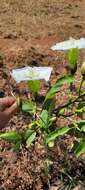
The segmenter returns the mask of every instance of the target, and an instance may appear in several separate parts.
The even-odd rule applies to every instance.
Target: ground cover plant
[[[73,154],[73,144],[78,144],[81,137],[79,138],[78,134],[75,133],[75,129],[74,131],[70,130],[66,133],[63,135],[60,134],[59,136],[47,143],[46,144],[46,139],[48,132],[42,129],[35,123],[35,125],[31,125],[32,121],[39,121],[42,110],[46,109],[50,111],[48,106],[52,104],[47,103],[52,100],[45,101],[45,97],[40,95],[40,90],[33,94],[31,89],[29,93],[29,81],[27,81],[22,84],[27,83],[26,94],[26,98],[25,96],[21,96],[17,98],[17,102],[21,111],[19,115],[17,116],[22,115],[21,120],[22,118],[22,124],[18,129],[18,125],[16,125],[16,121],[15,119],[16,130],[12,121],[10,130],[9,126],[6,130],[6,131],[10,131],[10,135],[18,134],[18,140],[13,141],[12,139],[8,141],[12,142],[12,144],[8,143],[4,141],[4,137],[1,138],[2,148],[3,150],[3,145],[4,143],[4,148],[9,149],[8,153],[9,152],[13,150],[13,155],[17,154],[18,158],[17,159],[17,163],[20,159],[20,166],[27,169],[27,174],[25,175],[29,176],[29,163],[34,161],[34,167],[35,165],[36,160],[35,153],[35,149],[36,145],[42,147],[41,143],[42,144],[45,151],[47,150],[48,151],[45,156],[45,152],[38,150],[37,161],[39,162],[39,155],[43,154],[41,158],[40,156],[40,162],[42,161],[42,157],[44,158],[43,163],[43,168],[40,178],[43,174],[44,175],[43,184],[45,185],[40,185],[45,189],[49,189],[50,183],[52,184],[55,182],[55,178],[56,174],[58,174],[58,178],[62,180],[65,184],[61,184],[61,186],[67,185],[70,188],[75,187],[76,184],[79,184],[84,181],[83,178],[83,174],[81,174],[83,166],[79,166],[81,161],[77,160],[77,157],[75,160],[75,154]],[[53,118],[52,124],[49,129],[53,134],[54,130],[57,133],[56,129],[63,128],[64,126],[69,127],[74,127],[70,125],[75,121],[79,121],[80,120],[79,115],[76,119],[76,115],[72,113],[71,115],[71,108],[72,108],[73,112],[75,107],[78,103],[75,99],[79,94],[79,89],[81,82],[82,81],[78,81],[77,87],[76,84],[76,73],[75,76],[75,80],[71,73],[71,70],[69,68],[69,63],[67,60],[68,64],[66,67],[67,69],[67,74],[63,76],[63,74],[60,78],[59,75],[57,80],[55,81],[62,81],[61,83],[59,82],[57,87],[59,88],[54,98],[52,103],[53,109],[52,107],[51,115]],[[64,108],[60,107],[63,106],[67,104],[68,102],[67,100],[62,102],[62,94],[63,88],[69,99],[75,100],[74,101],[72,105],[73,106],[74,104],[74,107],[70,107],[69,109]],[[29,128],[30,129],[34,131],[32,132],[36,132],[36,137],[34,137],[34,141],[30,145],[29,141],[27,145],[27,139],[29,136],[26,138],[23,138],[27,131],[30,132]],[[9,166],[11,167],[10,172],[13,171],[14,175],[14,178],[16,178],[16,175],[14,171],[18,171],[17,170],[21,172],[19,168],[15,168],[18,163],[14,164]],[[25,183],[25,179],[23,174],[22,178],[27,188],[29,187],[29,189],[34,189],[37,184],[33,185],[33,188],[29,183],[29,179]],[[49,81],[46,85],[48,89],[48,90],[44,92],[45,96],[53,86],[56,82],[52,82],[52,87]],[[61,147],[62,151],[64,151],[62,155],[61,154],[57,156],[57,147],[62,145],[63,147]],[[37,103],[37,111],[35,115],[32,111],[31,113],[32,104],[36,105]],[[27,165],[25,161],[22,152],[23,152],[28,155],[27,159],[28,163]],[[17,182],[16,183],[16,179],[11,185],[9,184],[7,189],[8,189],[12,188],[10,186],[15,187]],[[81,96],[84,91],[84,82],[82,86],[80,92]],[[56,108],[58,108],[59,107],[61,111],[61,114],[60,112],[56,118],[57,113]],[[11,179],[11,174],[8,178],[3,173],[3,177],[8,180]],[[76,167],[76,172],[77,174],[79,168],[80,174],[76,175],[74,171]],[[42,85],[43,81],[39,81],[39,89],[41,89],[40,84]],[[39,173],[35,171],[35,176],[39,177]],[[28,106],[26,108],[24,107],[22,112],[22,105]],[[31,105],[31,106],[30,111],[28,108],[29,103]],[[30,171],[35,170],[32,165]],[[26,124],[24,127],[25,121],[23,122],[24,117],[25,118],[26,122]],[[18,175],[17,180],[17,181],[21,179]],[[22,180],[21,182],[21,190],[23,185]],[[67,59],[69,56],[69,52],[67,52]],[[80,71],[80,77],[82,80],[82,76]],[[59,124],[59,119],[63,121]],[[68,139],[67,145],[65,146],[65,142],[67,141]],[[82,99],[82,96],[79,100],[79,103]],[[40,145],[38,145],[38,138],[39,140]],[[32,173],[32,177],[34,177],[34,173]],[[19,96],[18,92],[20,91],[16,90],[17,93]],[[37,179],[38,178],[34,179],[35,183]],[[3,186],[1,187],[4,187],[3,180],[2,182]],[[29,160],[29,156],[30,156],[31,160]],[[65,109],[64,112],[63,114],[63,109]],[[9,135],[8,132],[7,133],[6,135]],[[21,162],[21,158],[22,160],[24,162]],[[27,96],[30,95],[30,98]],[[33,103],[31,104],[30,103],[31,101]],[[45,107],[44,105],[43,107],[44,103],[45,102]],[[27,126],[27,121],[28,121],[28,125]],[[5,152],[3,155],[4,155],[5,158]],[[35,83],[33,80],[33,84]],[[66,81],[70,81],[66,83]],[[66,123],[64,122],[66,119]],[[70,143],[69,145],[69,141],[70,139]],[[10,163],[10,159],[8,162]],[[2,163],[2,167],[4,166]],[[4,172],[4,168],[2,171]],[[13,135],[12,138],[14,139]],[[63,149],[64,146],[66,147]],[[17,65],[16,68],[18,68]],[[68,130],[67,127],[66,130]],[[15,80],[14,83],[15,85]],[[75,138],[77,137],[78,139]],[[55,150],[56,152],[53,151]],[[10,157],[10,152],[9,155]],[[68,156],[69,153],[69,158]],[[11,158],[14,159],[16,158]],[[39,163],[38,165],[39,168]],[[59,164],[59,169],[58,167]],[[61,168],[62,165],[62,170]],[[24,167],[23,166],[24,163]]]
[[[19,96],[16,100],[18,105],[22,112],[27,112],[30,117],[30,125],[29,123],[28,128],[26,131],[18,132],[17,131],[2,133],[0,135],[0,139],[3,139],[8,141],[14,143],[14,149],[17,150],[21,146],[24,144],[25,146],[30,147],[33,142],[36,141],[36,137],[40,135],[41,135],[43,140],[44,144],[51,148],[53,147],[55,143],[59,138],[68,133],[76,138],[71,146],[71,151],[75,151],[74,152],[78,158],[83,152],[84,154],[85,150],[85,121],[84,117],[85,113],[85,91],[83,90],[83,86],[85,79],[85,62],[82,63],[81,70],[81,77],[79,86],[75,90],[75,94],[74,92],[75,74],[77,70],[78,56],[79,52],[78,48],[73,48],[67,52],[68,62],[68,66],[69,70],[66,75],[60,77],[47,92],[46,94],[42,99],[40,107],[38,103],[40,86],[41,81],[39,80],[34,80],[34,78],[33,78],[36,74],[36,72],[32,72],[30,78],[31,76],[31,81],[27,81],[30,92],[32,94],[30,99],[24,99],[20,97]],[[58,92],[60,92],[61,88],[61,87],[66,84],[67,84],[67,91],[69,92],[69,96],[66,103],[62,105],[58,106],[56,103],[55,97],[56,97]],[[66,118],[70,120],[70,123],[65,125],[58,128],[56,128],[56,119],[60,117]],[[76,120],[73,119],[73,116],[76,116]],[[21,72],[23,72],[22,69]]]
[[[45,97],[41,97],[41,93],[45,95],[50,87],[64,74],[69,71],[68,65],[68,61],[66,58],[66,53],[60,51],[54,52],[49,50],[50,46],[56,42],[67,40],[71,36],[77,39],[85,36],[85,30],[84,26],[85,16],[85,1],[83,0],[72,1],[68,0],[58,0],[60,1],[53,0],[49,1],[41,0],[36,1],[34,0],[29,1],[13,0],[5,0],[0,2],[0,97],[10,95],[11,90],[16,96],[21,94],[20,99],[29,100],[28,96],[31,96],[28,91],[26,85],[27,82],[23,82],[18,85],[9,76],[9,70],[16,68],[20,68],[26,66],[51,66],[54,68],[51,76],[51,80],[47,83],[41,81],[41,85],[38,96],[36,96],[36,101],[37,107],[41,108]],[[50,147],[43,142],[42,132],[38,132],[35,139],[31,145],[27,147],[26,141],[18,146],[14,147],[16,143],[11,143],[2,139],[0,141],[0,189],[7,190],[14,190],[12,189],[21,190],[25,189],[34,190],[69,190],[67,189],[78,190],[85,190],[85,153],[77,158],[72,148],[76,140],[75,132],[70,131],[66,134],[55,139],[54,146]],[[76,96],[80,82],[81,74],[80,69],[85,57],[85,50],[81,50],[78,63],[78,68],[75,74],[75,80],[73,84],[68,85],[64,84],[57,93],[55,97],[54,103],[56,103],[56,107],[66,104],[68,96],[71,96],[69,89],[71,89],[74,97]],[[20,111],[15,115],[6,128],[2,130],[2,133],[10,131],[11,132],[15,131],[21,134],[32,126],[28,126],[31,121],[31,115],[26,112],[23,112],[20,107]],[[70,124],[74,121],[80,121],[78,114],[72,115],[69,113],[71,117],[65,117],[61,116],[57,117],[52,126],[56,129]],[[81,91],[85,92],[84,82]],[[81,137],[77,140],[79,141]]]

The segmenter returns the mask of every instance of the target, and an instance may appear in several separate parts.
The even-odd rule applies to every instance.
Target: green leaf
[[[43,109],[47,110],[49,113],[49,115],[51,115],[53,110],[54,110],[55,106],[55,99],[53,98],[51,99],[49,99],[44,102],[44,104]]]
[[[37,113],[36,112],[36,104],[34,102],[25,100],[22,100],[22,110],[23,112],[27,112],[31,114]]]
[[[39,123],[41,128],[47,128],[49,123],[49,115],[47,110],[43,110],[41,113]]]
[[[85,112],[85,100],[84,102],[80,102],[77,107],[75,111],[75,114],[76,112],[79,117],[83,117],[83,115]]]
[[[65,110],[65,108],[61,108],[63,109],[60,109],[59,113],[60,115],[64,114]]]
[[[76,123],[79,127],[83,127],[81,126],[85,125],[85,120],[79,120],[81,121],[77,121]]]
[[[22,143],[23,142],[19,141],[18,142],[14,144],[13,149],[13,151],[16,151],[20,149],[20,146]]]
[[[45,102],[49,99],[50,99],[54,98],[56,94],[60,89],[61,86],[62,88],[62,85],[67,84],[65,83],[70,84],[73,82],[74,78],[72,75],[66,75],[58,79],[51,89],[49,91],[46,96],[45,101]]]
[[[75,151],[74,152],[76,155],[78,157],[85,152],[85,139],[82,139],[76,147]]]
[[[17,143],[19,140],[19,142],[22,141],[22,135],[17,132],[6,132],[8,133],[4,133],[0,134],[0,139],[6,140],[13,143]]]
[[[28,81],[28,86],[31,91],[34,95],[38,94],[38,93],[40,89],[40,80],[30,80],[32,81]]]
[[[72,48],[74,49],[70,49],[68,52],[68,55],[69,65],[71,69],[74,69],[76,67],[78,58],[78,52],[79,52],[78,48]]]
[[[85,132],[85,124],[81,129],[82,132]]]
[[[85,108],[85,101],[82,101],[81,103],[80,101],[77,107],[77,109]]]
[[[78,123],[76,124],[85,124],[85,120],[80,120],[76,122]]]
[[[59,128],[49,134],[46,138],[46,144],[47,144],[51,141],[55,140],[56,138],[65,134],[70,130],[73,129],[68,127],[69,126],[64,126],[66,127]]]
[[[35,139],[36,137],[36,132],[33,132],[28,138],[26,142],[27,146],[30,146]]]
[[[26,130],[26,132],[24,133],[24,137],[25,141],[29,138],[27,137],[30,137],[30,134],[31,136],[33,132],[34,134],[34,130],[30,129]]]
[[[76,115],[81,114],[84,112],[85,112],[85,108],[80,108],[82,109],[76,109],[75,112],[76,113],[78,114]]]

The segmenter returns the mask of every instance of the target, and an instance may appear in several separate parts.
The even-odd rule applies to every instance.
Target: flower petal
[[[52,67],[25,67],[23,68],[17,69],[13,69],[11,75],[17,83],[21,82],[22,81],[37,80],[39,80],[43,79],[47,81],[49,80],[51,73],[53,69]]]
[[[52,45],[51,50],[55,51],[53,50],[68,50],[74,48],[79,48],[80,49],[85,48],[85,38],[81,38],[76,40],[77,39],[71,38],[69,40],[58,43],[55,43],[57,44],[53,46]]]

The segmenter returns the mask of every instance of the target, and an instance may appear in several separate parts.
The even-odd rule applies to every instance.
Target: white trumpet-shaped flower
[[[76,40],[77,39],[71,38],[69,40],[58,43],[57,43],[51,47],[51,50],[68,50],[73,48],[77,48],[80,49],[85,48],[85,38],[81,38]]]
[[[51,73],[53,69],[52,67],[26,67],[18,69],[13,69],[11,73],[12,76],[14,80],[18,83],[22,81],[38,80],[39,80],[43,79],[47,81],[48,81],[50,77]]]

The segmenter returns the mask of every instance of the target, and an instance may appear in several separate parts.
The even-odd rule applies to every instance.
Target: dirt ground
[[[65,74],[66,70],[66,64],[65,54],[61,52],[52,52],[50,49],[51,46],[57,42],[68,39],[70,37],[78,38],[79,37],[85,37],[85,0],[24,0],[0,0],[0,96],[5,95],[10,95],[11,89],[15,94],[22,93],[25,89],[25,84],[16,85],[10,77],[10,71],[14,68],[30,65],[41,66],[50,65],[48,66],[53,66],[54,70],[52,80],[53,81],[57,78],[62,74]],[[67,147],[67,141],[69,145],[71,140],[69,136],[65,139],[61,139],[59,143],[54,148],[50,150],[45,147],[44,146],[40,137],[31,148],[27,149],[24,147],[21,148],[19,152],[13,152],[9,143],[4,141],[0,141],[0,190],[42,190],[66,190],[74,189],[73,186],[69,188],[69,183],[73,184],[71,180],[76,181],[75,186],[75,190],[85,190],[85,156],[82,158],[77,160],[74,155],[70,154],[67,150],[67,155],[65,155],[63,150]],[[8,125],[3,131],[15,130],[24,130],[29,122],[29,118],[21,113],[17,113],[13,118]],[[47,158],[52,162],[52,166],[50,168],[49,175],[46,174],[44,170],[44,165]],[[85,56],[84,50],[81,54],[81,61]],[[48,187],[48,180],[50,183],[50,187]],[[61,102],[63,102],[65,97],[63,97]],[[61,172],[65,169],[65,173]]]

